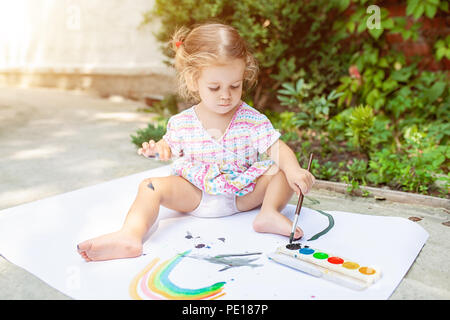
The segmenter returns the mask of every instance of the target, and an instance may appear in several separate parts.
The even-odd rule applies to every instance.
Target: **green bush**
[[[208,21],[217,21],[233,25],[247,41],[259,62],[261,70],[256,88],[246,94],[246,101],[264,112],[282,134],[282,139],[292,147],[300,163],[306,163],[311,151],[316,155],[311,169],[316,178],[350,183],[349,191],[354,191],[361,185],[388,186],[395,189],[435,195],[437,191],[448,197],[449,175],[450,97],[448,85],[449,77],[448,72],[421,71],[418,67],[420,57],[407,58],[387,41],[389,35],[401,35],[404,40],[417,41],[421,34],[421,20],[448,14],[448,2],[439,0],[428,1],[406,0],[406,16],[390,16],[382,1],[354,0],[298,0],[243,0],[238,2],[219,0],[200,2],[189,0],[156,0],[154,9],[144,14],[142,24],[146,24],[157,18],[161,21],[161,27],[155,35],[161,42],[168,64],[172,64],[172,53],[167,42],[176,28],[184,25],[189,26]],[[449,37],[426,39],[431,45],[437,61],[448,57]],[[380,28],[369,28],[367,7],[374,4],[381,8]],[[156,136],[158,129],[149,127],[147,131]],[[435,182],[441,183],[440,192]],[[161,105],[160,115],[166,107]]]
[[[335,91],[331,91],[328,95],[312,95],[311,92],[315,86],[310,83],[306,83],[302,77],[295,84],[289,83],[282,83],[282,89],[278,90],[279,95],[277,96],[282,106],[287,106],[288,109],[295,110],[295,114],[292,115],[292,122],[298,129],[306,128],[317,131],[322,130],[326,127],[327,123],[335,105],[334,100],[338,99],[341,94],[337,94]]]
[[[404,131],[404,136],[405,142],[399,152],[393,152],[387,148],[375,153],[370,163],[371,171],[369,178],[373,183],[380,184],[384,184],[396,188],[400,188],[404,190],[425,193],[433,184],[438,179],[438,175],[444,173],[440,166],[450,157],[450,148],[446,146],[437,145],[433,136],[428,136],[424,131],[419,131],[415,124]],[[443,180],[446,180],[444,175]]]
[[[259,77],[257,86],[251,95],[255,105],[261,107],[276,102],[275,95],[283,82],[290,81],[297,81],[300,76],[305,73],[313,75],[312,80],[319,84],[317,89],[325,90],[328,86],[337,84],[340,74],[345,71],[342,60],[337,54],[340,46],[333,30],[333,22],[348,6],[350,1],[308,0],[297,1],[285,0],[249,0],[233,1],[213,0],[206,2],[199,2],[188,0],[156,0],[154,8],[143,14],[142,26],[156,19],[160,19],[161,27],[155,34],[156,38],[161,41],[163,53],[167,56],[167,64],[172,64],[173,53],[168,42],[175,29],[181,26],[192,26],[199,23],[210,21],[222,22],[234,26],[247,41],[259,63],[261,71]]]
[[[166,131],[167,120],[163,120],[158,122],[157,124],[149,123],[147,127],[143,129],[138,129],[135,135],[130,135],[133,144],[138,148],[142,148],[142,143],[147,142],[150,140],[154,140],[156,142],[160,140],[164,135]]]

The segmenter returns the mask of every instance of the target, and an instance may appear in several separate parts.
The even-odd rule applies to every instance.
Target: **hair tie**
[[[175,44],[178,49],[183,43],[182,41],[177,41]]]

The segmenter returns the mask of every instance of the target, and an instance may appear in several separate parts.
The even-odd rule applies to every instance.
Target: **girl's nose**
[[[222,92],[220,98],[224,100],[230,99],[231,98],[231,94],[230,90],[227,90],[226,88],[226,90]]]

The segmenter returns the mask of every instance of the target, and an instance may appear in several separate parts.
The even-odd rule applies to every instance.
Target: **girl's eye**
[[[219,87],[213,87],[215,88],[208,87],[209,90],[213,91],[217,91],[221,88]],[[229,86],[233,89],[237,89],[241,86],[239,85],[235,86]]]

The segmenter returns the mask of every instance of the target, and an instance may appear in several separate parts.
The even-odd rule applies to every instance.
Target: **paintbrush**
[[[290,245],[291,244],[293,240],[294,235],[298,220],[302,205],[304,196],[302,192],[300,190],[300,195],[298,201],[295,213],[295,218],[293,223],[291,232],[289,240]],[[313,153],[311,153],[310,156],[308,165],[307,170],[310,171],[312,161],[313,157]]]

